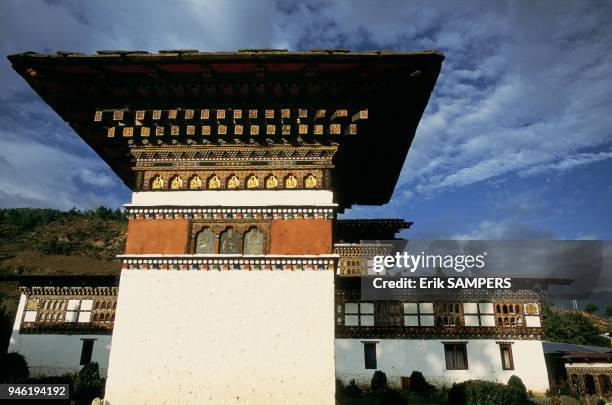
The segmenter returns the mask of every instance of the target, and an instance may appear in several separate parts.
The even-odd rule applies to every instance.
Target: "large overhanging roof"
[[[323,50],[292,52],[272,50],[251,50],[209,53],[192,50],[169,50],[154,54],[141,51],[101,51],[93,55],[62,51],[56,54],[20,53],[8,57],[14,68],[51,107],[100,155],[129,187],[135,189],[131,147],[140,146],[164,147],[179,144],[189,146],[222,144],[226,146],[265,145],[340,145],[334,160],[335,165],[333,187],[341,209],[355,204],[380,205],[390,199],[418,124],[438,77],[444,56],[436,51],[411,52]],[[365,111],[367,118],[340,132],[315,135],[311,132],[299,135],[293,130],[288,134],[242,136],[213,134],[205,139],[183,134],[144,140],[145,145],[137,138],[107,137],[107,128],[93,121],[96,111],[114,111],[120,108],[130,114],[138,110],[183,109],[227,109],[285,109],[328,110],[326,125],[339,117],[329,115],[338,108],[346,109],[348,123],[354,112]]]

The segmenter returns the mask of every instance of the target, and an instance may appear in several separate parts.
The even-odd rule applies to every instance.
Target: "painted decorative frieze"
[[[233,270],[250,271],[334,271],[336,266],[336,258],[331,255],[329,257],[313,256],[309,257],[299,256],[292,257],[288,256],[277,257],[273,256],[242,256],[227,254],[230,256],[206,257],[195,257],[157,258],[152,255],[148,257],[122,257],[123,268],[134,270],[164,270],[187,271],[229,271]]]
[[[284,189],[331,189],[330,176],[325,174],[324,170],[316,169],[301,170],[297,169],[282,169],[274,170],[257,168],[244,170],[205,170],[189,171],[147,170],[142,173],[142,191],[187,190],[254,190],[265,189],[269,190]]]
[[[332,208],[313,208],[309,207],[297,208],[275,208],[271,207],[263,208],[229,208],[173,207],[128,207],[128,217],[131,219],[182,219],[205,220],[240,220],[244,219],[253,220],[311,219],[333,219],[336,211]]]
[[[270,221],[263,221],[242,220],[229,222],[224,221],[218,222],[208,222],[196,221],[192,223],[190,237],[190,251],[194,254],[229,254],[262,255],[268,253],[268,243],[270,231]]]
[[[336,337],[349,338],[438,338],[445,337],[468,338],[492,338],[541,339],[543,335],[539,314],[535,315],[532,308],[539,308],[539,297],[530,291],[494,292],[477,290],[456,292],[435,292],[425,291],[403,292],[403,299],[395,300],[366,299],[359,291],[336,290]],[[529,323],[524,320],[529,316],[537,317],[538,321]]]
[[[117,287],[55,287],[45,286],[35,287],[21,287],[21,291],[26,297],[26,302],[21,321],[20,333],[77,333],[81,331],[87,331],[87,333],[111,333],[114,321],[117,302]]]

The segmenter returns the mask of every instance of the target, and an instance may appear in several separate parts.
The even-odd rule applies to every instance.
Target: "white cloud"
[[[78,171],[80,179],[86,183],[98,187],[104,188],[108,188],[116,185],[116,179],[104,173],[94,171],[87,169],[82,169]]]
[[[21,0],[6,0],[0,3],[0,51],[5,54],[28,50],[51,52],[62,49],[90,52],[100,49],[141,49],[194,48],[207,51],[257,47],[281,47],[294,50],[321,47],[374,48],[410,50],[430,48],[443,50],[447,57],[435,91],[421,123],[398,184],[397,201],[416,200],[456,188],[512,174],[535,175],[550,170],[568,170],[610,157],[606,151],[612,141],[612,52],[612,31],[608,29],[612,14],[612,5],[595,2],[529,2],[493,3],[484,1],[442,2],[413,1],[354,2],[344,1],[206,1],[150,2],[142,0],[97,2],[43,1],[30,3],[26,8]],[[31,181],[25,174],[33,174],[41,165],[31,159],[18,162],[8,156],[9,149],[0,150],[0,157],[7,157],[20,171],[4,182],[3,193],[65,205],[84,200],[79,189],[67,186],[66,173],[78,173],[80,180],[105,188],[114,177],[88,148],[26,86],[4,59],[0,63],[0,106],[4,111],[0,135],[15,146],[15,153],[33,145],[33,152],[58,157],[57,168]]]
[[[88,192],[77,187],[71,178],[75,173],[83,179],[83,173],[98,173],[104,170],[102,162],[96,159],[86,159],[62,150],[31,141],[14,142],[6,139],[6,133],[0,133],[0,148],[2,155],[0,162],[0,170],[3,174],[0,178],[0,207],[27,206],[50,207],[68,209],[74,206],[81,208],[90,208],[96,206],[103,205],[115,207],[121,205],[117,193]],[[117,185],[119,181],[115,179],[113,183]]]
[[[548,164],[534,166],[520,172],[520,176],[526,176],[544,173],[553,171],[556,172],[563,172],[574,168],[609,159],[612,159],[612,151],[607,152],[593,153],[578,153]]]

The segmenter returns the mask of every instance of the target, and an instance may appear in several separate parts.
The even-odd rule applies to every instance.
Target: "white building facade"
[[[529,390],[542,393],[548,389],[548,376],[541,339],[543,334],[540,316],[539,295],[529,290],[435,290],[418,291],[402,290],[385,297],[375,296],[364,287],[372,277],[337,277],[336,282],[336,332],[335,336],[336,376],[346,387],[353,380],[359,385],[368,388],[375,370],[384,371],[391,386],[401,388],[409,386],[409,378],[413,371],[420,371],[428,381],[440,388],[450,388],[454,383],[472,379],[481,379],[504,383],[513,375],[519,376]]]
[[[114,277],[82,278],[47,278],[41,277],[31,280],[26,277],[21,288],[21,295],[7,352],[17,352],[24,356],[29,368],[31,376],[57,376],[76,373],[85,365],[95,361],[99,366],[101,375],[105,376],[107,372],[116,304],[116,282]],[[74,285],[82,281],[88,286]]]

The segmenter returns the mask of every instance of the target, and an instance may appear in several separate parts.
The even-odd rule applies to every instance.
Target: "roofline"
[[[349,137],[342,133],[327,133],[321,140],[310,131],[304,136],[278,134],[271,139],[272,143],[321,143],[341,141],[343,147],[335,156],[336,162],[349,161],[354,153],[365,150],[376,156],[361,166],[365,172],[372,171],[383,154],[380,138],[373,133],[387,132],[394,147],[387,152],[388,175],[364,191],[352,175],[352,164],[338,165],[332,174],[334,183],[343,185],[336,193],[340,212],[354,204],[381,205],[390,200],[420,120],[439,76],[444,55],[438,51],[399,52],[382,50],[353,52],[341,49],[317,49],[304,52],[264,49],[248,49],[230,52],[201,52],[197,50],[163,50],[158,52],[110,50],[89,54],[61,50],[53,54],[24,52],[7,56],[13,68],[75,131],[112,169],[129,188],[136,191],[136,176],[127,157],[131,149],[145,145],[140,137],[130,138],[131,144],[122,138],[107,140],[106,131],[102,124],[92,124],[94,112],[119,108],[134,110],[155,108],[166,109],[179,107],[198,108],[204,98],[209,108],[276,108],[288,102],[292,108],[305,103],[308,108],[329,108],[333,105],[367,109],[370,115],[360,126],[363,136]],[[171,140],[167,133],[155,141],[164,148],[175,141],[186,145],[191,138],[184,133]],[[213,135],[210,141],[214,147],[220,141],[236,144],[230,133]],[[270,143],[266,138],[245,136],[243,140]],[[398,103],[393,101],[397,95],[403,96],[407,92],[411,95]],[[199,138],[197,143],[188,147],[200,147]]]
[[[401,60],[428,57],[439,64],[446,58],[442,52],[435,50],[408,51],[372,50],[354,52],[343,49],[314,49],[307,51],[292,52],[285,50],[261,49],[247,49],[235,51],[211,52],[202,52],[198,50],[184,49],[186,50],[161,50],[156,53],[145,51],[109,50],[99,50],[94,55],[71,51],[59,51],[55,53],[40,53],[33,51],[22,52],[8,55],[7,57],[12,63],[35,59],[39,61],[44,58],[54,62],[59,60],[74,61],[84,61],[93,60],[102,62],[107,61],[116,62],[118,58],[123,62],[127,61],[134,62],[157,62],[182,60],[186,61],[209,60],[225,61],[246,60],[252,59],[273,61],[302,60],[312,60],[323,59],[327,61],[336,60],[370,59]]]

